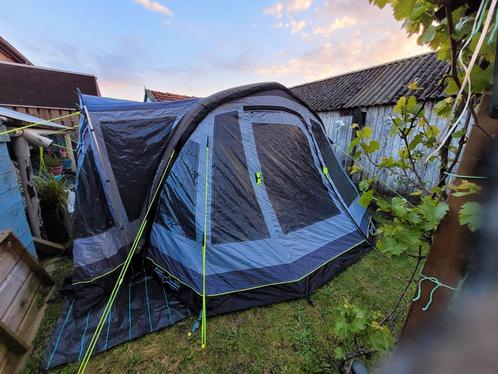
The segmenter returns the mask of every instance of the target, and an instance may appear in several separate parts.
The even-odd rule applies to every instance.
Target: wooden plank
[[[45,270],[28,251],[10,231],[10,235],[0,244],[0,248],[2,245],[6,245],[17,253],[20,257],[29,267],[45,284],[52,285],[54,284],[52,279],[48,273]]]
[[[5,312],[14,298],[16,294],[21,288],[28,276],[31,271],[27,265],[22,261],[18,261],[18,262],[11,272],[9,273],[5,279],[0,285],[0,300],[3,300],[0,304],[0,317],[4,315]]]
[[[8,352],[8,349],[6,345],[1,340],[0,343],[0,373],[4,372],[2,370],[4,366],[4,361]]]
[[[24,353],[30,350],[30,344],[29,344],[21,339],[7,326],[4,323],[0,322],[0,339],[7,345],[8,349],[20,354]]]
[[[2,283],[5,278],[6,278],[13,268],[17,263],[19,259],[19,257],[16,253],[9,251],[0,251],[0,284]]]
[[[16,333],[21,339],[25,341],[30,342],[34,339],[37,329],[33,327],[35,326],[38,318],[43,315],[42,310],[50,292],[50,290],[48,286],[45,287],[41,286],[33,299],[30,304],[26,312],[24,317],[19,326]],[[44,296],[44,300],[40,298]]]
[[[15,334],[20,326],[36,295],[40,288],[41,282],[33,272],[31,272],[26,280],[11,302],[5,313],[1,318],[0,321],[10,328]]]

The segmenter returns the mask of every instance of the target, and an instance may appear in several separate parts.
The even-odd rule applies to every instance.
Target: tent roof
[[[80,96],[80,105],[85,107],[91,112],[115,111],[120,110],[129,110],[152,109],[164,109],[173,108],[192,105],[196,103],[199,99],[180,100],[171,102],[140,102],[121,99],[118,99],[82,94]]]

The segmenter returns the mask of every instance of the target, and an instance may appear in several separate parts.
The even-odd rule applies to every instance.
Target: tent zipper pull
[[[258,172],[255,173],[255,178],[257,185],[261,185],[262,183],[262,173],[258,171]]]

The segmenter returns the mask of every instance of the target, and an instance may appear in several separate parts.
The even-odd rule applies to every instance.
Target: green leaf
[[[457,185],[450,185],[449,187],[451,191],[455,191],[451,194],[456,197],[461,197],[479,193],[481,191],[481,187],[478,185],[465,179],[464,179]]]
[[[454,80],[455,79],[450,78],[448,79],[447,80],[447,84],[446,88],[444,92],[449,95],[455,95],[458,91],[458,86]]]
[[[371,201],[373,197],[373,190],[369,190],[369,191],[364,192],[360,197],[358,201],[360,205],[366,208],[369,206]]]
[[[482,69],[477,65],[475,65],[471,73],[470,77],[472,85],[472,92],[478,94],[483,92],[487,90],[492,86],[493,82],[494,65],[489,65],[486,69]]]
[[[371,181],[370,179],[364,179],[360,181],[359,186],[360,191],[366,191],[370,187]]]
[[[403,114],[405,111],[405,110],[407,103],[407,99],[405,96],[401,96],[398,100],[396,104],[393,109],[394,112],[399,114]]]
[[[373,4],[381,9],[383,9],[385,6],[389,1],[390,0],[369,0],[371,4],[372,2]]]
[[[378,141],[377,140],[373,140],[368,143],[369,144],[363,143],[362,146],[363,150],[369,154],[373,153],[380,149],[380,145]]]
[[[454,100],[452,97],[449,97],[445,99],[440,101],[434,106],[434,110],[437,115],[444,118],[448,118],[451,116],[452,112],[452,108]]]
[[[418,37],[417,42],[422,45],[430,42],[434,39],[436,32],[436,27],[431,24],[426,28],[424,30],[422,34]]]
[[[416,81],[412,81],[414,82],[410,82],[407,86],[408,90],[413,91],[421,89],[418,86]]]
[[[395,340],[390,330],[385,326],[381,326],[377,321],[372,321],[369,327],[367,335],[365,339],[366,343],[371,349],[379,351],[386,351],[390,349],[394,344]]]
[[[394,17],[399,21],[405,18],[409,18],[414,8],[414,7],[416,0],[401,0],[403,1],[399,1],[393,2],[393,9]]]
[[[417,103],[416,97],[412,95],[408,98],[406,105],[406,111],[414,115],[418,114],[418,113],[421,109],[421,105]]]
[[[472,231],[476,231],[480,226],[482,218],[482,210],[480,204],[476,202],[465,202],[461,207],[459,211],[459,221],[460,225],[466,225]]]
[[[373,128],[366,126],[362,128],[364,129],[358,130],[361,131],[361,137],[365,139],[368,139],[372,137],[373,133]]]

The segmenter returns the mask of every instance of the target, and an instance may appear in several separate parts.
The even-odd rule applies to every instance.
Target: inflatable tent
[[[140,244],[138,257],[162,288],[181,302],[189,312],[199,313],[204,302],[206,314],[216,314],[307,296],[364,254],[369,248],[369,218],[364,208],[358,204],[358,192],[335,157],[320,118],[299,98],[281,84],[263,83],[230,89],[205,98],[172,102],[140,103],[81,95],[82,118],[78,151],[78,170],[74,222],[74,260],[72,313],[77,317],[100,304],[112,287],[145,218],[147,222]]]

